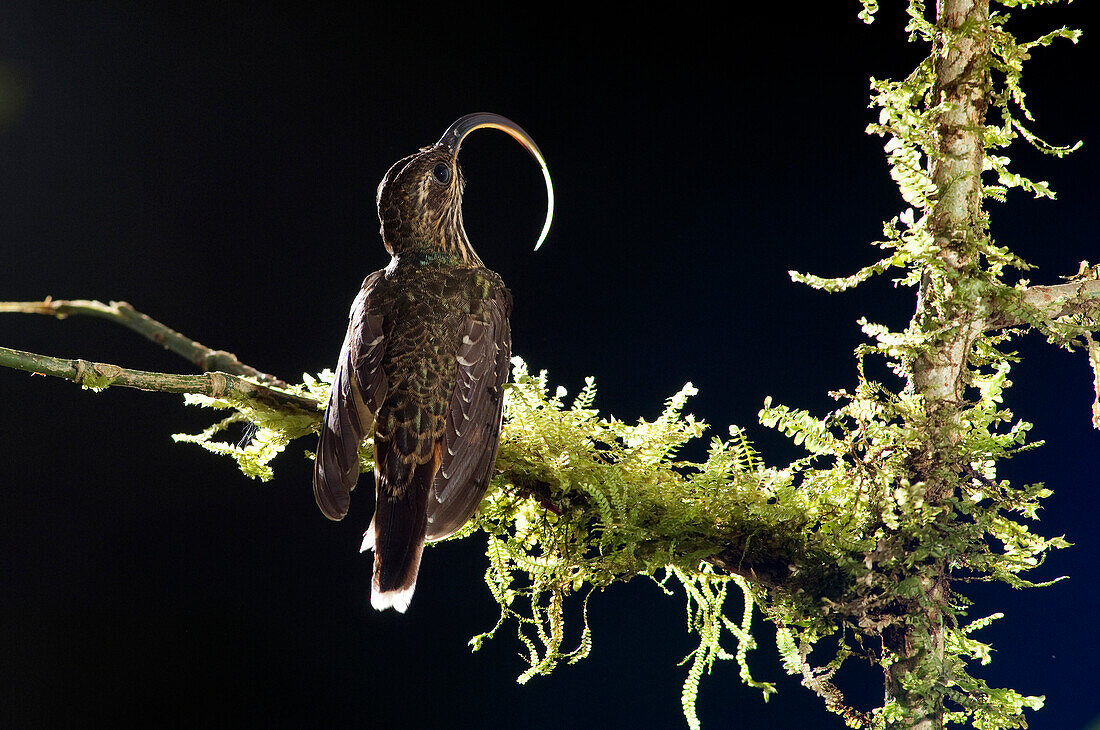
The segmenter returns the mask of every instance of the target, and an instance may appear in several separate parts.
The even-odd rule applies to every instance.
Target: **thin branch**
[[[254,382],[237,375],[221,372],[209,372],[199,375],[190,375],[150,372],[130,369],[111,364],[94,362],[81,359],[63,359],[8,348],[0,347],[0,366],[71,380],[89,388],[105,388],[113,385],[160,392],[197,394],[215,398],[239,398],[289,413],[308,413],[319,417],[317,401],[266,385]]]
[[[1078,312],[1084,307],[1090,308],[1100,314],[1100,277],[1055,285],[1033,285],[1024,290],[1023,303],[1037,310],[1044,315],[1053,319]],[[1015,313],[999,311],[986,319],[985,329],[990,330],[1023,325],[1027,323]]]
[[[121,324],[186,359],[204,372],[218,371],[251,378],[278,388],[287,388],[287,383],[278,378],[261,372],[243,363],[230,352],[208,348],[136,310],[128,302],[114,301],[107,304],[94,300],[57,300],[47,297],[44,301],[30,302],[0,302],[0,313],[11,312],[50,315],[62,320],[71,315],[82,315],[102,318]]]

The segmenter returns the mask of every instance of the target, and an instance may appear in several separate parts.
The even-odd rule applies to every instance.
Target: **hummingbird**
[[[464,138],[475,129],[492,128],[507,132],[531,154],[542,170],[547,192],[547,214],[535,250],[545,241],[553,215],[553,188],[545,160],[532,138],[516,123],[495,113],[474,113],[456,120],[436,143],[393,163],[377,188],[377,205],[383,243],[391,258],[388,266],[367,276],[351,307],[348,325],[320,431],[313,476],[314,497],[323,514],[334,521],[345,517],[360,473],[359,446],[371,434],[374,448],[375,509],[360,550],[374,550],[371,606],[405,612],[414,592],[425,541],[439,541],[457,532],[474,514],[487,488],[496,459],[503,408],[503,388],[510,364],[512,296],[499,275],[485,267],[469,241],[462,219],[463,174],[456,160]]]

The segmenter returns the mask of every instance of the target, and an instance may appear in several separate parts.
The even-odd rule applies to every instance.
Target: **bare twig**
[[[94,362],[81,359],[63,359],[7,348],[0,347],[0,365],[33,373],[68,379],[91,388],[102,388],[114,385],[161,392],[197,394],[215,398],[232,398],[236,397],[289,413],[308,413],[319,417],[318,404],[315,400],[224,372],[209,372],[199,375],[192,375],[150,372],[130,369],[111,364]]]
[[[287,384],[279,379],[261,372],[239,361],[232,353],[210,349],[141,313],[125,302],[104,303],[93,300],[56,300],[49,298],[36,302],[0,302],[0,311],[50,315],[59,318],[75,315],[93,316],[117,322],[190,361],[205,372],[201,375],[149,372],[80,359],[66,359],[0,347],[0,366],[68,379],[94,389],[115,385],[151,391],[194,394],[217,398],[239,398],[290,413],[317,413],[318,405],[315,400],[286,391]]]
[[[48,315],[63,319],[71,315],[81,315],[98,317],[119,323],[186,359],[204,372],[218,371],[251,378],[278,388],[287,388],[287,383],[278,378],[261,372],[241,362],[230,352],[208,348],[200,343],[135,310],[130,304],[122,301],[113,301],[107,304],[94,300],[57,300],[47,297],[44,301],[30,302],[0,302],[0,313],[11,312]]]

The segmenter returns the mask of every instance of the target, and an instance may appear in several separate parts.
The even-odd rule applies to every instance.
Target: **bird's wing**
[[[319,438],[313,479],[315,498],[320,509],[331,520],[340,520],[347,514],[351,492],[359,477],[358,449],[388,388],[386,376],[381,365],[385,347],[383,327],[384,313],[372,308],[371,294],[384,273],[380,271],[367,277],[351,308],[349,327],[342,347]]]
[[[511,349],[510,321],[511,297],[503,288],[497,297],[487,302],[479,317],[467,317],[462,332],[456,360],[457,376],[442,440],[441,464],[428,499],[427,512],[427,540],[443,539],[461,528],[477,508],[485,491],[496,460],[503,405],[503,384],[507,378]]]

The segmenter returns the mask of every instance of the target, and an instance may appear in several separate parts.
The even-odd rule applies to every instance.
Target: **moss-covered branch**
[[[642,540],[634,549],[651,555],[663,552],[668,542],[675,541],[694,560],[700,559],[729,575],[742,577],[768,588],[784,591],[799,590],[816,595],[836,598],[843,579],[829,552],[806,542],[802,521],[777,524],[767,520],[737,519],[741,515],[731,515],[728,523],[716,532],[712,515],[701,513],[686,521],[682,514],[672,518],[669,513],[668,501],[676,502],[677,509],[685,496],[677,492],[666,492],[659,500],[635,502],[634,509],[649,516],[654,526],[672,522],[676,525],[676,536],[654,537],[649,547]],[[599,504],[583,490],[569,490],[531,476],[531,462],[524,460],[513,461],[505,454],[497,461],[498,481],[510,486],[512,494],[530,498],[554,515],[575,509],[589,518],[599,514]],[[509,442],[509,430],[506,426],[504,441]],[[632,499],[643,498],[647,495],[633,495]]]

